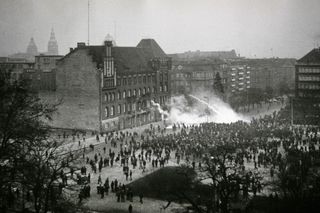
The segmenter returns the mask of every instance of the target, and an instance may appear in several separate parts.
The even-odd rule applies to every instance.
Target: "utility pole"
[[[87,16],[88,20],[87,27],[88,28],[88,32],[86,33],[88,33],[87,38],[88,36],[88,40],[87,43],[89,47],[90,35],[90,0],[88,0],[88,18]]]

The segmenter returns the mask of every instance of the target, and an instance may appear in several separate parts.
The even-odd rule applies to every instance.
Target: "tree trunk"
[[[221,204],[221,209],[222,213],[228,213],[229,212],[228,209],[228,202],[227,201],[223,201],[222,199]]]

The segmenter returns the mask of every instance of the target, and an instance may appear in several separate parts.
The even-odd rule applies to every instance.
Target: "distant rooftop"
[[[320,48],[315,48],[312,50],[296,62],[301,63],[305,63],[316,64],[320,64]]]

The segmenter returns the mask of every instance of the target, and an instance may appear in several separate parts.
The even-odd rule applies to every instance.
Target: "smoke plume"
[[[164,111],[159,104],[153,102],[152,104],[155,106],[162,115],[162,119],[163,118],[169,123],[197,124],[206,122],[227,123],[235,122],[240,120],[245,121],[249,121],[249,119],[242,115],[237,113],[226,103],[212,93],[204,92],[194,94],[174,96],[171,98],[168,111]]]

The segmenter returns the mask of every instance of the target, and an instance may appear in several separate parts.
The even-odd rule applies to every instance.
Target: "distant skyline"
[[[154,38],[166,53],[180,53],[188,51],[223,51],[235,49],[237,53],[248,58],[277,57],[300,58],[312,49],[320,45],[320,21],[319,17],[320,5],[320,0],[308,0],[304,1],[298,0],[90,0],[90,45],[102,45],[105,36],[109,33],[116,39],[117,46],[136,46],[142,38]],[[33,37],[40,52],[46,52],[52,26],[54,28],[59,47],[59,54],[65,55],[71,47],[75,47],[77,42],[87,42],[87,12],[88,0],[0,0],[0,56],[5,56],[19,52],[25,52],[31,37]]]

